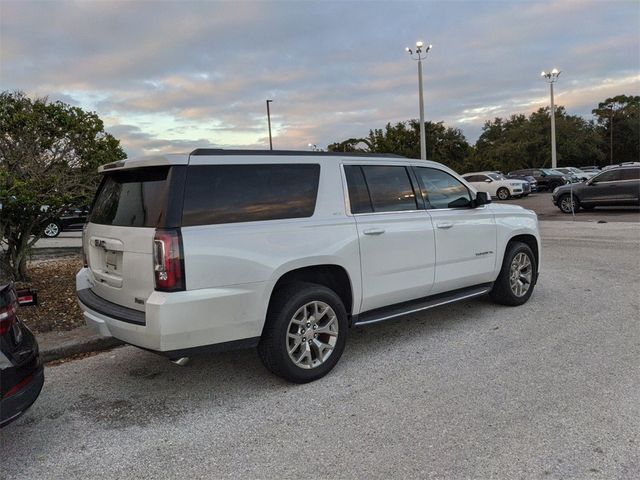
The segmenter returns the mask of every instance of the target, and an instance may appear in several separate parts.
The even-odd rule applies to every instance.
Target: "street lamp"
[[[271,127],[269,103],[273,102],[273,100],[267,98],[266,103],[267,110],[268,124],[269,138],[270,150],[273,150],[272,139]]]
[[[544,80],[548,82],[550,86],[551,124],[551,142],[552,164],[552,168],[557,168],[556,148],[555,127],[555,118],[554,95],[554,90],[553,86],[555,82],[559,76],[561,72],[556,67],[550,72],[541,71],[541,76]]]
[[[426,57],[428,53],[432,48],[432,44],[425,47],[423,41],[417,41],[415,51],[408,47],[405,49],[412,59],[418,61],[418,73],[419,95],[420,126],[420,137],[421,159],[426,161],[426,139],[424,117],[423,83],[422,76],[422,60],[427,58]]]

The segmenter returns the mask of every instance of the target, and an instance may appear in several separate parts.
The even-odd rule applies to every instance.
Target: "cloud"
[[[267,145],[265,99],[271,98],[274,142],[279,148],[306,148],[308,142],[322,146],[349,137],[366,135],[370,128],[418,117],[416,64],[402,50],[419,38],[435,45],[423,64],[426,119],[462,128],[473,142],[486,119],[534,110],[548,103],[548,86],[538,78],[540,70],[558,65],[564,72],[557,85],[558,103],[565,105],[569,112],[589,116],[591,108],[609,95],[639,93],[640,37],[637,28],[640,13],[635,2],[556,1],[552,2],[357,2],[131,2],[22,2],[3,0],[0,18],[0,77],[3,87],[65,101],[97,112],[131,155],[206,145],[261,147]]]

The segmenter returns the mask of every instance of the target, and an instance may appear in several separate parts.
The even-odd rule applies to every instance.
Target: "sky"
[[[187,152],[196,147],[245,148],[269,148],[265,99],[273,99],[271,106],[274,149],[308,149],[310,143],[322,148],[333,142],[367,135],[370,129],[418,117],[417,65],[403,49],[419,40],[434,45],[424,64],[425,119],[461,129],[472,144],[480,134],[485,121],[518,113],[529,113],[549,104],[549,88],[539,73],[557,66],[562,72],[555,86],[556,104],[565,106],[568,112],[591,119],[591,110],[603,99],[619,94],[640,95],[640,1],[454,1],[228,1],[0,1],[0,87],[75,105],[96,112],[130,157],[161,152]]]

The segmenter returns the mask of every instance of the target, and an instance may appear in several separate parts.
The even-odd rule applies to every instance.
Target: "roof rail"
[[[195,156],[252,155],[268,155],[291,156],[333,156],[342,157],[346,156],[363,157],[407,158],[400,155],[394,154],[388,154],[361,152],[333,152],[297,150],[248,150],[234,149],[197,148],[189,154]]]

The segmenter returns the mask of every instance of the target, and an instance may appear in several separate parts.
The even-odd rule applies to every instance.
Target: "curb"
[[[101,351],[123,345],[123,342],[113,337],[104,337],[85,326],[70,331],[58,332],[48,332],[35,335],[38,342],[40,353],[43,362],[48,362],[62,359],[79,354]]]

